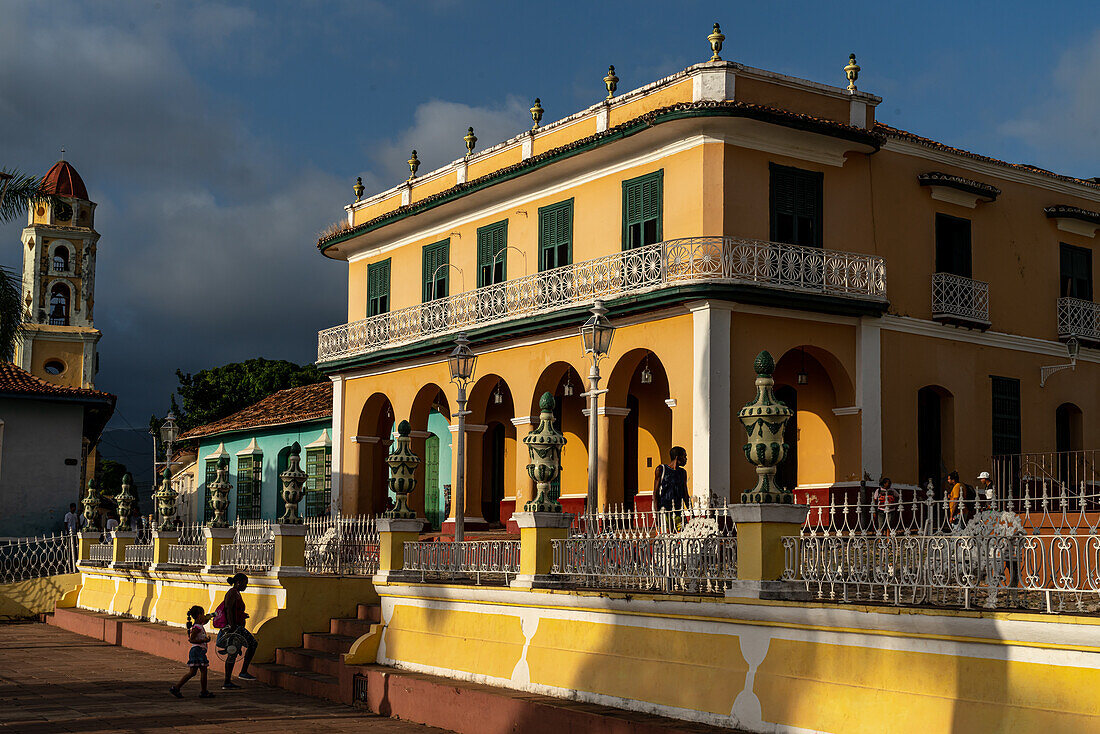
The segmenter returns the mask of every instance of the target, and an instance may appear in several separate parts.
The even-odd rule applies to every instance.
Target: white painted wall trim
[[[862,469],[870,473],[872,477],[880,477],[882,470],[881,366],[881,324],[878,318],[862,317],[857,335],[857,350],[856,401],[861,410],[861,447]]]
[[[693,323],[693,403],[692,458],[693,462],[692,491],[695,497],[709,497],[712,493],[723,499],[729,499],[731,490],[730,463],[732,416],[730,374],[731,352],[731,312],[727,305],[703,301],[689,304]]]

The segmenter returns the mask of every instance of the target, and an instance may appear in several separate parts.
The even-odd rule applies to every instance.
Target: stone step
[[[368,620],[375,623],[381,622],[381,606],[377,604],[357,604],[357,617],[361,620]]]
[[[288,666],[275,663],[253,664],[254,673],[260,681],[295,693],[324,699],[336,702],[340,702],[340,692],[339,679],[335,676],[301,670]]]
[[[276,651],[276,663],[292,667],[303,671],[319,673],[335,677],[339,676],[341,665],[341,656],[335,653],[303,648],[281,648]]]
[[[305,633],[303,637],[303,647],[307,649],[340,654],[347,653],[358,638],[353,636],[329,633]]]
[[[351,636],[358,638],[370,632],[371,627],[376,623],[372,621],[360,619],[334,619],[330,620],[330,633]]]

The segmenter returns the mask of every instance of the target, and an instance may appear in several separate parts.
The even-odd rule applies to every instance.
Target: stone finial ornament
[[[282,485],[282,495],[285,505],[285,512],[279,519],[279,523],[286,524],[302,524],[303,520],[298,511],[298,505],[304,495],[304,485],[308,475],[300,467],[301,446],[298,442],[294,442],[291,447],[290,455],[288,459],[288,468],[279,475]]]
[[[207,490],[210,496],[210,503],[213,510],[211,520],[207,523],[209,527],[222,528],[228,527],[227,511],[229,504],[229,497],[232,487],[228,480],[229,459],[224,457],[218,462],[215,481],[208,485]]]
[[[170,531],[175,530],[176,501],[178,494],[172,486],[171,477],[171,471],[169,467],[165,467],[161,479],[161,486],[154,495],[161,520],[159,531]]]
[[[533,105],[530,109],[531,116],[533,121],[532,129],[537,128],[542,118],[544,111],[541,105],[540,99],[536,98]]]
[[[612,64],[609,68],[608,74],[604,78],[605,85],[607,89],[607,99],[613,98],[619,79],[615,73],[615,68]]]
[[[721,31],[719,23],[715,22],[713,26],[713,32],[707,37],[712,50],[712,55],[711,62],[716,62],[722,60],[719,55],[722,49],[725,38]]]
[[[121,490],[115,499],[116,501],[119,519],[119,528],[127,530],[131,527],[131,519],[133,512],[134,501],[137,499],[132,490],[133,479],[131,474],[127,472],[123,476],[121,482]]]
[[[81,501],[83,508],[82,512],[84,519],[84,530],[91,530],[96,527],[101,500],[99,491],[95,483],[94,479],[89,479],[87,486],[87,490],[85,496]]]
[[[477,139],[473,128],[469,126],[467,134],[463,138],[467,152],[466,156],[469,157],[473,152]]]
[[[528,474],[536,484],[536,496],[524,505],[524,510],[528,512],[561,512],[562,508],[551,486],[552,482],[561,474],[560,458],[562,449],[566,442],[565,436],[554,427],[554,413],[555,401],[551,393],[545,392],[539,400],[540,422],[538,428],[523,439],[528,448],[531,463],[527,465]]]
[[[353,189],[355,196],[355,201],[357,202],[361,200],[365,189],[361,177],[357,177]]]
[[[402,420],[398,427],[398,434],[394,449],[387,457],[386,462],[390,469],[389,488],[396,496],[395,508],[384,513],[385,518],[416,518],[415,513],[409,507],[407,502],[409,494],[414,491],[416,483],[414,473],[421,460],[411,449],[411,427],[408,421]]]
[[[409,178],[410,182],[415,177],[420,164],[420,162],[417,157],[417,150],[412,150],[410,159],[407,162],[410,169],[410,174]]]
[[[783,442],[785,426],[792,414],[792,410],[775,397],[773,374],[775,366],[772,356],[766,351],[761,351],[754,361],[756,397],[739,411],[738,416],[747,433],[747,442],[743,447],[747,460],[756,467],[758,478],[756,486],[749,492],[741,493],[741,503],[794,504],[792,489],[779,487],[775,481],[776,467],[789,453],[789,445]]]
[[[857,91],[856,82],[861,68],[856,62],[856,57],[854,53],[851,53],[849,58],[849,62],[844,68],[845,73],[849,83],[847,89],[851,92]]]

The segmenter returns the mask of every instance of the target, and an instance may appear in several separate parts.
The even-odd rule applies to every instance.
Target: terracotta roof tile
[[[62,196],[67,196],[85,200],[89,199],[86,187],[82,179],[73,166],[66,161],[62,160],[54,164],[44,177],[42,181],[42,189],[46,192]]]
[[[54,384],[33,375],[10,362],[1,362],[0,367],[0,395],[40,396],[45,398],[82,399],[99,402],[108,402],[113,405],[117,398],[112,394],[92,389],[63,386]]]
[[[190,430],[180,436],[180,440],[199,438],[219,434],[259,428],[267,428],[332,418],[332,383],[327,380],[320,383],[279,391],[225,418]]]

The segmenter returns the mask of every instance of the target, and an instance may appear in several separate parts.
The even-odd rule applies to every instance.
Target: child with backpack
[[[211,615],[206,614],[201,606],[195,604],[187,611],[187,629],[188,639],[191,645],[188,657],[188,671],[175,686],[169,688],[169,692],[176,698],[183,698],[181,688],[198,672],[200,676],[201,691],[199,698],[210,698],[215,696],[207,689],[207,673],[209,662],[207,655],[207,648],[210,638],[203,625],[209,620]]]

